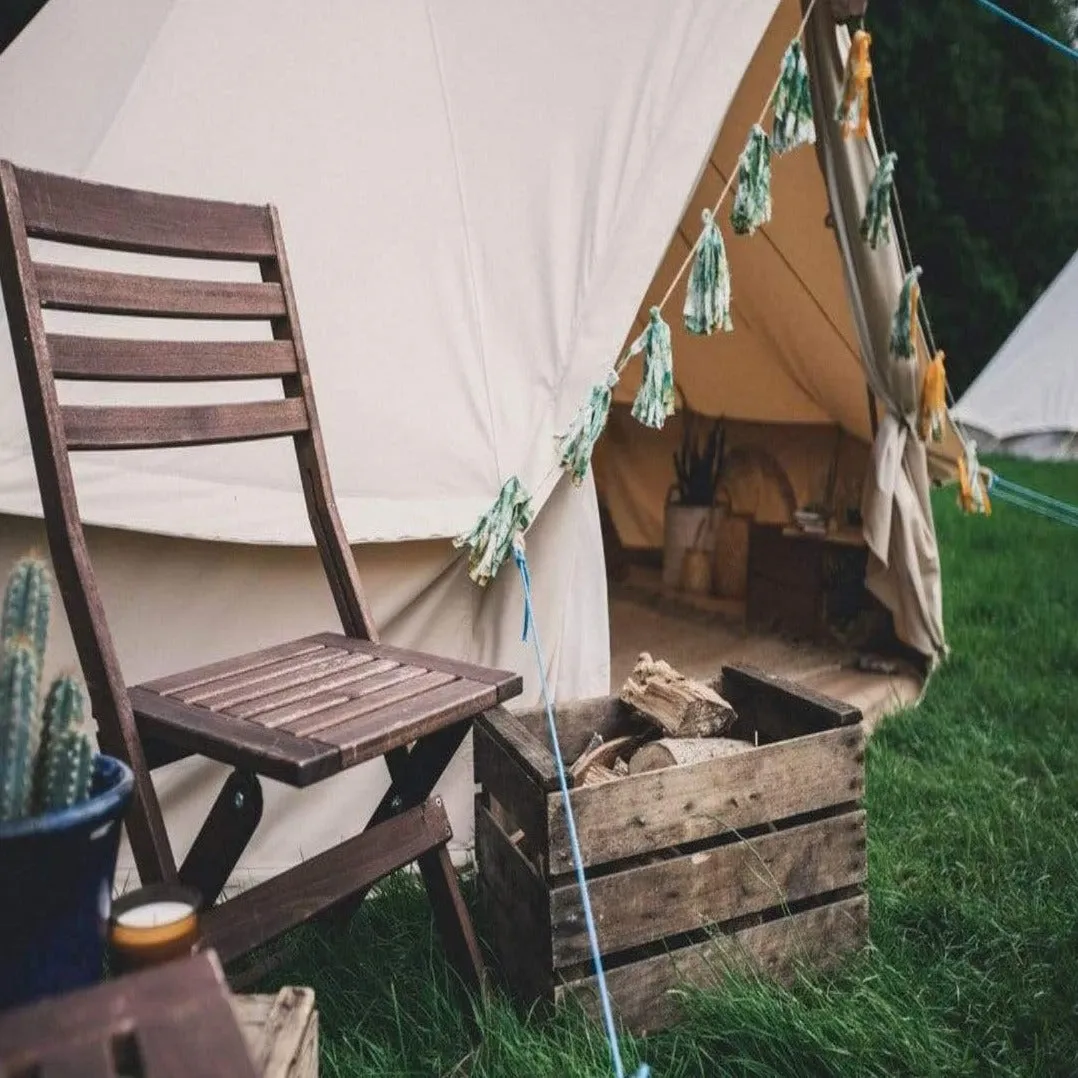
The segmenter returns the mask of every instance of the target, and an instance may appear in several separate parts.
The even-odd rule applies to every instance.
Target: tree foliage
[[[1078,247],[1078,63],[969,0],[872,0],[865,23],[872,34],[873,65],[887,145],[898,153],[896,180],[914,259],[924,267],[924,297],[938,344],[946,351],[949,376],[958,395],[989,359]],[[1064,42],[1074,41],[1078,4],[1075,0],[1004,0],[1001,6]]]

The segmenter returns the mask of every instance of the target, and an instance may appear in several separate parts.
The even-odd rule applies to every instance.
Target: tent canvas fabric
[[[979,450],[1045,459],[1078,458],[1078,348],[1075,343],[1078,332],[1078,252],[1076,252],[955,405],[954,417],[978,443]]]
[[[665,287],[680,219],[693,237],[713,159],[729,170],[775,76],[779,57],[801,18],[797,0],[635,0],[631,6],[402,0],[389,6],[325,0],[313,10],[275,0],[51,0],[0,58],[0,137],[0,154],[22,165],[167,192],[279,205],[335,492],[385,639],[524,673],[523,706],[538,699],[539,681],[521,634],[521,591],[511,566],[485,591],[474,587],[450,538],[469,529],[509,475],[519,475],[539,511],[527,543],[551,686],[562,700],[609,690],[609,638],[604,560],[593,478],[574,489],[553,469],[555,437],[616,358],[644,298]],[[126,679],[131,683],[334,624],[332,603],[319,573],[289,447],[264,443],[193,450],[85,455],[74,462],[81,510]],[[824,138],[821,157],[805,147],[775,162],[776,211],[770,234],[743,241],[733,256],[736,330],[727,341],[689,342],[673,319],[677,374],[709,410],[785,427],[790,457],[810,427],[841,429],[868,459],[870,432],[861,355],[878,350],[901,277],[896,254],[863,266],[824,224],[829,198],[852,236],[873,148]],[[876,568],[916,647],[936,647],[938,568],[917,447],[906,443],[874,468],[871,501],[889,511],[869,514]],[[359,828],[387,784],[372,765],[318,787],[297,817],[291,792],[268,782],[267,814],[241,866],[256,876],[317,852]],[[0,339],[0,566],[44,538],[9,341]],[[219,785],[225,769],[186,760],[155,775],[179,855]],[[653,443],[627,429],[619,406],[608,429],[605,470],[652,507],[666,496]],[[820,132],[847,41],[820,3],[809,26]],[[471,842],[471,761],[462,751],[442,785],[459,846]],[[145,336],[218,335],[219,327],[108,319],[109,333]],[[144,401],[144,386],[65,385],[65,401]],[[52,669],[75,662],[69,633],[60,615],[48,659]],[[183,387],[152,399],[169,403],[224,399],[220,387]],[[49,326],[77,333],[84,315],[48,314]],[[140,265],[140,256],[115,254],[96,264],[115,269]],[[62,247],[48,257],[83,265],[87,252]],[[246,268],[220,263],[212,275],[242,278]],[[232,400],[265,393],[247,385],[228,391]],[[710,344],[735,350],[708,359]]]

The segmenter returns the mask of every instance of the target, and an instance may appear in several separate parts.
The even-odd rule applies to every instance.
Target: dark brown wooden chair
[[[217,957],[211,951],[124,976],[112,981],[43,1000],[0,1014],[0,1078],[219,1078],[257,1078],[257,1071],[232,1006]]]
[[[203,934],[226,962],[321,912],[357,904],[373,883],[414,860],[419,864],[448,957],[468,985],[482,979],[479,952],[446,845],[452,834],[443,804],[431,791],[479,713],[522,691],[518,675],[380,645],[332,494],[278,217],[274,207],[235,204],[148,193],[17,168],[0,161],[0,273],[53,562],[97,721],[102,750],[126,760],[135,772],[136,794],[127,824],[142,882],[179,879],[200,889],[207,905]],[[201,445],[288,436],[294,441],[310,520],[344,633],[326,632],[129,688],[124,682],[88,555],[69,462],[69,452]],[[377,756],[386,759],[392,783],[363,833],[228,901],[213,905],[260,821],[260,775],[302,788]],[[284,399],[201,406],[61,406],[55,379],[119,382],[210,382],[279,377]],[[46,332],[42,309],[160,317],[269,321],[273,340],[226,343],[113,339]],[[262,283],[180,280],[34,262],[28,240],[36,238],[108,250],[258,263]],[[182,866],[177,870],[150,770],[196,753],[234,767]]]

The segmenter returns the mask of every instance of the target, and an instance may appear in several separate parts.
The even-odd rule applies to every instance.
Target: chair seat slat
[[[103,314],[213,319],[260,320],[283,316],[286,312],[283,291],[278,283],[206,281],[111,272],[78,267],[38,263],[35,270],[41,304],[46,309],[89,312]]]
[[[47,341],[54,375],[59,378],[82,381],[157,382],[223,381],[282,377],[296,372],[297,364],[292,341],[174,341],[121,339],[59,334],[48,334]]]
[[[265,206],[208,201],[194,198],[146,192],[17,168],[15,173],[28,233],[31,237],[118,250],[174,256],[191,255],[204,258],[252,260],[275,256],[272,222]]]
[[[387,694],[382,708],[361,712],[349,720],[317,733],[317,740],[335,745],[340,748],[342,767],[350,767],[383,754],[430,730],[467,717],[495,704],[495,688],[463,680],[456,680],[434,685],[426,691],[398,699]]]
[[[103,407],[91,406],[63,406],[61,410],[69,450],[108,450],[206,445],[276,437],[300,433],[308,429],[306,409],[300,398],[276,401],[196,406]]]

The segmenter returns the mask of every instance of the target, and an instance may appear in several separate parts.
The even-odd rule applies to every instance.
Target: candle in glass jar
[[[198,913],[200,898],[195,890],[177,885],[160,884],[146,887],[124,896],[114,904],[110,920],[109,945],[112,966],[120,973],[154,965],[191,953],[199,941]]]

